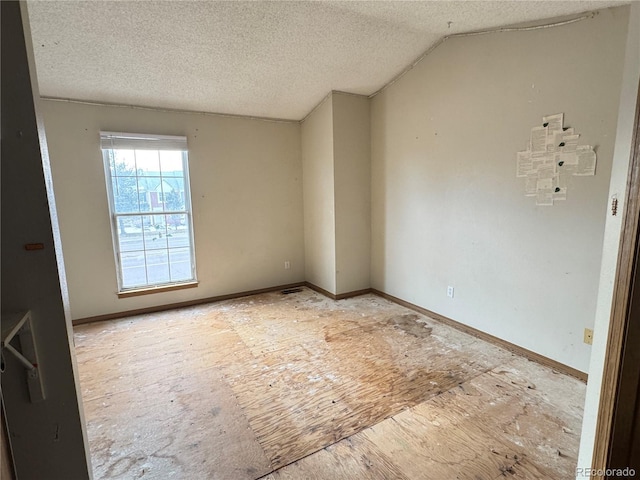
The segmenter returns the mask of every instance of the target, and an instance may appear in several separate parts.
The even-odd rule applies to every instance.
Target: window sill
[[[177,284],[164,285],[152,287],[147,287],[122,291],[117,293],[118,298],[126,298],[136,296],[146,295],[150,294],[159,293],[190,288],[194,288],[198,286],[199,282],[193,281],[194,282],[189,282]]]

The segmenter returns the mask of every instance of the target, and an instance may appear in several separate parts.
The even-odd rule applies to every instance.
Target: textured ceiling
[[[28,6],[41,95],[100,102],[300,120],[332,89],[368,95],[380,89],[441,38],[447,35],[551,18],[628,3],[609,1],[377,1],[95,1],[29,1]]]

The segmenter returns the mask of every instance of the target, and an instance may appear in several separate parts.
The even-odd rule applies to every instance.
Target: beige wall
[[[302,141],[305,241],[305,272],[307,281],[333,294],[340,294],[370,288],[370,244],[371,230],[370,197],[370,102],[367,97],[335,92],[331,92],[302,123]]]
[[[335,229],[334,163],[333,158],[334,141],[333,136],[333,104],[329,95],[302,124],[301,135],[303,174],[304,212],[305,279],[309,282],[332,293],[336,294],[336,278],[335,274],[336,262]]]
[[[606,221],[595,321],[593,347],[589,365],[589,380],[587,388],[580,447],[580,454],[578,460],[578,467],[585,468],[591,467],[604,365],[606,357],[606,350],[612,305],[613,293],[623,215],[608,215]],[[628,27],[623,81],[620,97],[615,149],[609,189],[609,197],[616,195],[619,201],[619,212],[623,212],[626,201],[625,195],[634,125],[635,107],[638,100],[638,86],[640,79],[640,3],[636,2],[632,4]]]
[[[593,327],[615,134],[628,11],[628,7],[601,11],[595,18],[556,28],[455,38],[444,42],[408,73],[372,101],[372,286],[381,290],[581,370],[588,370],[590,347],[582,343],[583,327]],[[536,207],[533,198],[524,196],[524,180],[515,177],[515,152],[525,149],[532,126],[539,125],[543,115],[565,112],[565,123],[581,132],[580,144],[595,145],[599,157],[596,177],[572,177],[567,200],[550,207]],[[446,295],[448,285],[456,287],[453,300]]]
[[[351,95],[334,92],[332,96],[333,108],[333,140],[334,144],[336,257],[336,293],[340,294],[370,288],[371,190],[370,151],[370,102],[367,97]]]
[[[43,109],[49,145],[70,296],[72,315],[74,319],[291,283],[304,280],[302,196],[302,174],[300,156],[300,127],[297,123],[275,122],[235,117],[167,112],[117,107],[96,106],[44,100]],[[122,299],[116,298],[117,285],[104,174],[99,139],[99,130],[145,133],[187,135],[188,141],[198,284],[197,288]],[[289,270],[283,269],[286,260],[292,262]]]

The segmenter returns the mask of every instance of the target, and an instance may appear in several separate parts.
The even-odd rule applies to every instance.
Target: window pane
[[[144,192],[147,203],[147,211],[151,212],[158,211],[163,211],[162,184],[162,178],[158,176],[149,176],[145,177],[139,177],[140,190]]]
[[[109,150],[113,153],[110,156],[111,163],[110,167],[113,175],[118,176],[136,176],[136,171],[135,156],[133,150]]]
[[[167,179],[163,177],[158,188],[157,187],[158,195],[158,200],[160,208],[164,210],[170,210],[169,205],[173,206],[174,208],[178,208],[180,204],[179,192],[176,193],[175,182],[170,182],[167,180],[175,180],[171,178]]]
[[[124,213],[139,212],[137,182],[135,177],[115,177],[113,180],[113,192],[115,212],[118,213]]]
[[[183,214],[177,215],[166,215],[167,222],[168,244],[169,248],[178,247],[188,247],[190,244],[190,232],[187,221],[187,215]]]
[[[184,179],[182,178],[171,177],[167,178],[163,177],[163,181],[164,201],[165,199],[164,207],[165,211],[185,211],[185,192]]]
[[[180,177],[184,176],[183,165],[183,152],[179,151],[160,151],[160,163],[161,171],[163,176],[169,176]]]
[[[140,177],[139,180],[139,193],[138,191],[139,207],[141,212],[147,212],[151,211],[150,208],[149,199],[149,195],[147,192],[143,191],[140,190],[141,186],[140,184],[143,177]]]
[[[142,234],[142,217],[138,216],[124,216],[122,217],[118,217],[118,224],[122,231],[120,232],[128,235],[135,234]]]
[[[190,248],[175,248],[169,250],[171,281],[184,281],[193,279],[192,268],[192,262]]]
[[[125,252],[120,254],[122,277],[122,288],[128,288],[146,285],[147,283],[147,279],[145,265],[145,253],[142,251],[136,251],[132,252]]]
[[[187,170],[187,153],[183,151],[104,149],[103,153],[108,179],[107,186],[110,190],[110,207],[115,218],[113,226],[117,242],[116,246],[120,264],[120,289],[136,288],[195,280],[193,242],[191,235],[189,205],[189,187],[186,176]],[[169,215],[163,212],[177,212]]]
[[[143,176],[156,176],[160,174],[159,159],[159,152],[156,150],[135,150],[136,164],[138,175]]]
[[[116,219],[119,248],[121,252],[129,251],[142,250],[144,249],[143,243],[142,222],[142,216],[117,216]]]
[[[168,283],[170,282],[168,259],[168,250],[151,250],[153,251],[146,251],[147,271],[148,280],[149,284]]]
[[[144,246],[145,250],[166,249],[167,247],[167,233],[164,215],[148,215],[143,217],[144,229]]]

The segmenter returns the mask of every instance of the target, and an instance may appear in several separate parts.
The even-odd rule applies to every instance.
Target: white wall
[[[333,123],[335,186],[336,272],[336,294],[347,293],[370,288],[371,198],[370,139],[370,101],[367,97],[351,95],[334,92],[332,96],[333,108]]]
[[[311,114],[302,124],[301,135],[303,174],[304,208],[305,275],[307,281],[331,293],[336,293],[336,284],[335,205],[334,174],[333,103],[329,95]]]
[[[89,105],[54,101],[43,101],[43,110],[50,152],[70,296],[72,317],[75,319],[286,284],[304,280],[302,189],[302,173],[300,157],[300,126],[296,123],[267,121],[244,118]],[[99,130],[145,133],[186,135],[188,140],[198,288],[120,299],[116,296],[117,284],[102,159],[99,143]],[[284,269],[285,260],[292,262],[289,270]]]
[[[608,215],[606,220],[594,333],[594,341],[590,360],[588,381],[578,464],[581,468],[590,468],[592,459],[603,372],[606,354],[606,348],[612,305],[613,293],[624,206],[626,202],[625,194],[629,168],[634,122],[634,117],[640,77],[640,3],[632,3],[626,48],[623,82],[620,97],[616,139],[609,191],[609,197],[616,195],[619,201],[618,216]]]
[[[372,283],[373,287],[586,372],[591,348],[582,342],[583,327],[593,327],[610,175],[612,162],[628,12],[628,7],[602,11],[594,18],[555,28],[454,38],[443,43],[403,77],[372,100]],[[515,177],[515,153],[526,148],[531,127],[541,124],[543,115],[565,112],[565,125],[575,127],[582,135],[579,143],[597,146],[598,162],[596,177],[572,177],[567,200],[550,207],[536,207],[533,198],[524,196],[524,180]],[[455,286],[455,299],[446,296],[447,285]]]

